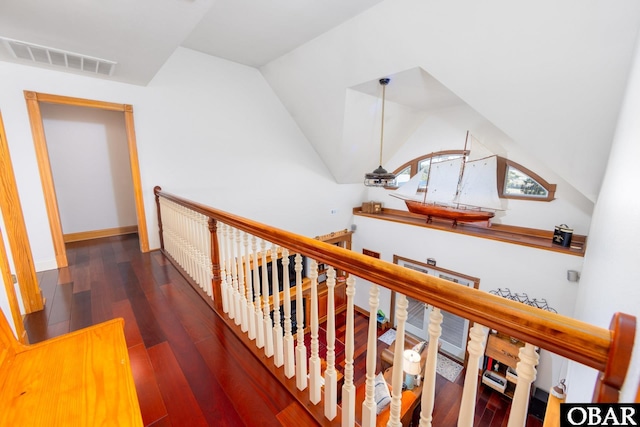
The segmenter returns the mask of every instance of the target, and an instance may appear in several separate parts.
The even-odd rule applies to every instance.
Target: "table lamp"
[[[414,380],[416,375],[420,374],[421,365],[420,365],[421,357],[419,353],[413,350],[405,350],[403,354],[403,369],[405,373],[405,384],[409,390],[413,389],[414,385]]]

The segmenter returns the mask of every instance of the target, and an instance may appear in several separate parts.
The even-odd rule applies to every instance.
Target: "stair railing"
[[[598,370],[600,375],[594,389],[593,402],[616,402],[628,369],[635,331],[635,317],[619,313],[615,314],[609,330],[471,288],[460,286],[445,280],[247,219],[167,193],[156,186],[155,193],[162,250],[211,306],[241,337],[247,346],[261,352],[264,361],[274,374],[322,425],[376,426],[376,410],[373,398],[376,363],[378,288],[382,286],[398,293],[396,313],[396,348],[404,348],[404,323],[406,319],[406,296],[434,306],[429,325],[430,338],[421,401],[420,426],[430,426],[435,396],[436,352],[443,310],[470,320],[473,324],[469,336],[467,366],[477,366],[484,352],[486,329],[494,329],[525,342],[517,368],[518,380],[507,426],[525,426],[531,384],[535,379],[538,347]],[[365,380],[353,378],[353,302],[357,278],[372,282],[369,293],[369,323]],[[338,404],[337,369],[335,362],[334,290],[337,270],[346,273],[347,324],[341,405]],[[322,361],[318,354],[318,262],[328,266],[326,282],[329,293],[327,300],[326,360]],[[458,422],[459,426],[473,426],[478,376],[476,369],[467,369]],[[395,354],[388,426],[401,426],[402,384],[402,351]],[[302,289],[310,293],[310,325],[304,325]],[[362,402],[356,402],[356,382],[364,382],[365,395]],[[302,257],[309,258],[308,279],[302,279]],[[304,329],[309,327],[311,356],[307,358]],[[292,327],[291,304],[296,306],[296,331]],[[289,263],[293,258],[295,279],[289,277]],[[282,279],[275,268],[280,258],[283,265]],[[356,404],[362,405],[361,416],[356,420]],[[279,288],[283,289],[283,301],[279,301]],[[268,266],[270,261],[272,266],[270,284]]]

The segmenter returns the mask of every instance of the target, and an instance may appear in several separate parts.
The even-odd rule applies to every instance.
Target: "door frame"
[[[477,289],[479,288],[480,279],[454,271],[441,268],[436,266],[435,264],[422,262],[394,254],[393,259],[393,264],[403,265],[402,263],[408,263],[420,268],[423,273],[448,280],[458,283],[457,280],[467,281],[470,285],[460,285],[471,287]],[[392,290],[391,297],[391,312],[390,317],[395,325],[395,316],[396,292]],[[465,318],[467,322],[466,338],[465,341],[468,340],[468,334],[471,327],[471,322]],[[467,353],[465,348],[464,364],[466,365]],[[425,315],[425,320],[427,323],[427,328],[429,320],[427,315]],[[429,339],[429,336],[423,338]]]
[[[58,268],[67,267],[68,263],[60,216],[46,140],[40,107],[41,103],[65,105],[101,109],[111,111],[120,111],[124,113],[125,125],[135,202],[140,249],[143,253],[149,251],[148,233],[146,221],[134,125],[133,110],[132,105],[114,103],[71,97],[47,94],[30,91],[24,91],[35,148],[38,165],[53,242],[56,260]]]
[[[0,112],[0,207],[15,269],[16,279],[18,283],[25,313],[27,314],[42,310],[44,306],[43,298],[38,283],[34,264],[19,196],[2,117]],[[3,240],[0,253],[2,272],[12,316],[18,337],[21,341],[26,342],[19,305],[15,294],[14,281],[10,271]]]

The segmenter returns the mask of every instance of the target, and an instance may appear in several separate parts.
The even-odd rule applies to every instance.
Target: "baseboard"
[[[132,226],[126,226],[107,229],[87,231],[83,232],[64,234],[63,239],[65,243],[108,237],[129,234],[137,233],[138,229],[137,224]]]

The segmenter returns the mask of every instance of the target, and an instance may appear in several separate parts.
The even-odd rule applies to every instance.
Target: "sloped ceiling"
[[[12,39],[67,52],[116,62],[115,72],[107,79],[146,86],[179,45],[185,47],[254,67],[263,65],[376,4],[382,0],[284,0],[268,1],[246,0],[118,0],[100,1],[60,0],[52,1],[30,0],[1,0],[0,5],[0,37]],[[0,45],[0,60],[40,66],[75,73],[73,69],[63,69],[40,63],[27,62],[13,56],[9,50]]]
[[[339,182],[361,182],[361,173],[348,176],[342,172],[350,167],[363,168],[360,155],[349,155],[345,147],[351,144],[348,119],[352,114],[348,91],[410,69],[422,69],[507,135],[523,151],[555,172],[592,202],[596,199],[605,168],[640,24],[640,3],[633,1],[616,2],[542,1],[531,7],[505,0],[488,2],[395,0],[383,2],[261,68],[262,72]],[[385,151],[392,156],[395,143],[390,135],[388,146],[385,137]],[[367,158],[366,170],[375,168],[378,161]]]
[[[325,156],[330,156],[332,160],[327,165],[338,182],[351,183],[362,182],[365,173],[373,171],[379,165],[385,166],[387,161],[407,140],[429,114],[460,105],[465,103],[434,78],[420,68],[415,68],[384,77],[391,78],[385,93],[384,130],[381,125],[382,115],[382,87],[378,78],[349,88],[345,92],[343,131],[342,138],[334,141],[335,145],[326,140],[320,148]],[[380,148],[382,143],[383,152],[380,160]]]
[[[427,88],[432,80],[476,111],[503,132],[523,151],[555,172],[591,201],[596,200],[605,167],[640,23],[640,3],[636,0],[562,0],[542,0],[533,5],[505,0],[479,2],[472,0],[358,0],[348,1],[280,0],[273,2],[247,0],[112,0],[107,2],[8,0],[0,1],[0,36],[117,62],[116,71],[109,79],[146,86],[179,45],[259,68],[339,183],[361,182],[363,174],[378,166],[379,134],[379,77],[402,76],[408,70],[419,70],[420,79],[390,87],[383,160],[392,156],[426,115],[435,114],[439,91]],[[17,61],[4,48],[0,48],[0,61]],[[509,156],[509,147],[503,147],[504,155]]]
[[[36,0],[3,0],[0,4],[0,36],[59,50],[117,62],[115,73],[108,79],[141,85],[146,85],[180,44],[191,32],[215,0],[135,0],[84,1],[72,0],[40,1]],[[0,47],[0,60],[47,67],[41,63],[34,64],[13,57],[7,49]],[[76,72],[72,69],[49,66],[53,69]]]

